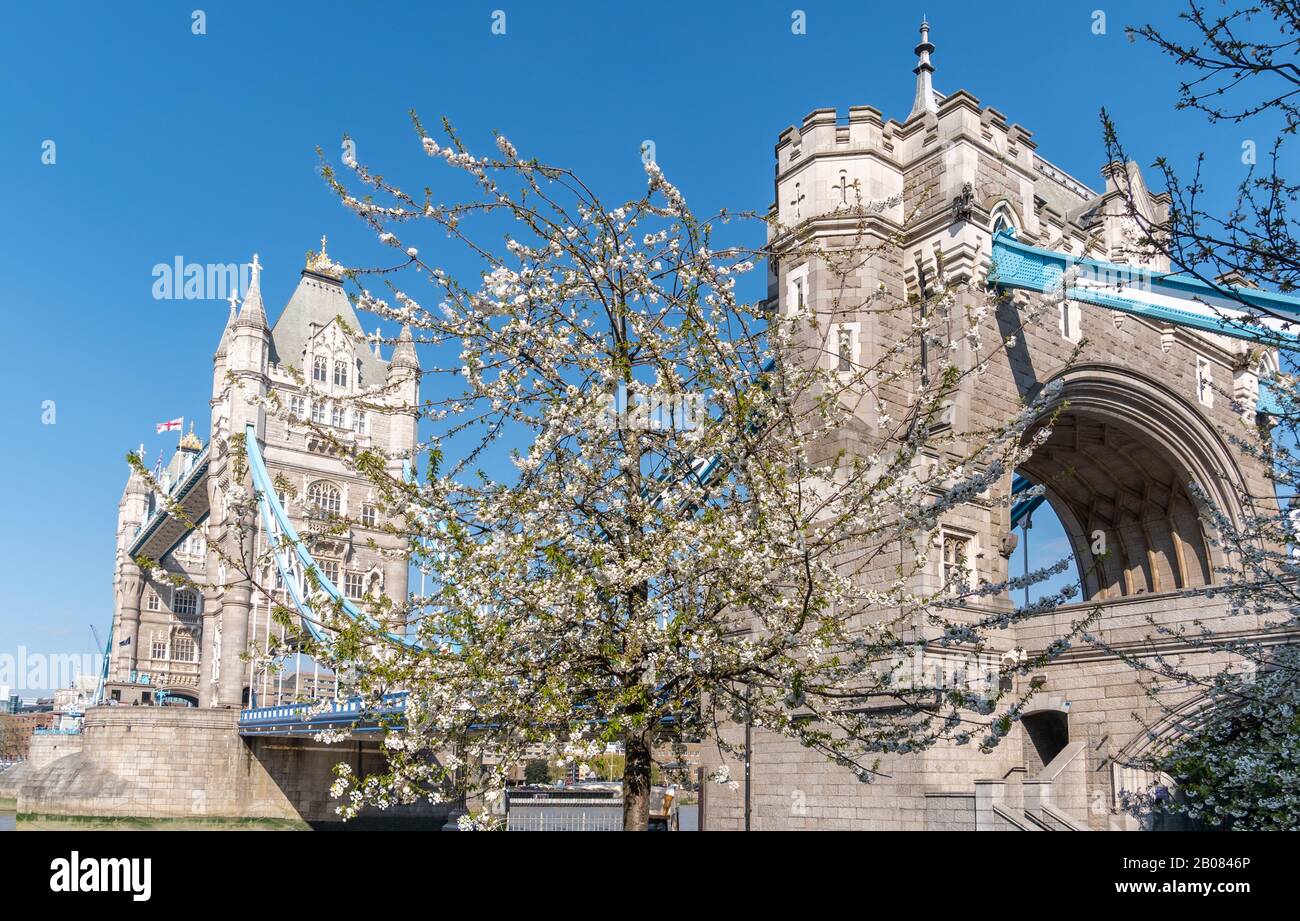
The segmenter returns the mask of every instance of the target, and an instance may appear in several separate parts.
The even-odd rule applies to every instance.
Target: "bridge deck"
[[[241,736],[289,736],[312,735],[324,731],[346,730],[352,733],[373,733],[403,725],[407,696],[404,691],[383,696],[380,707],[366,709],[358,697],[331,702],[323,708],[320,702],[296,703],[246,709],[239,714],[238,731]]]

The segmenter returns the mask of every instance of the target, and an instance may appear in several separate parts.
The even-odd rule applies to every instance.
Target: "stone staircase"
[[[1024,769],[1014,769],[1002,778],[976,781],[974,794],[933,794],[930,827],[950,830],[1005,831],[1087,831],[1087,788],[1085,746],[1083,742],[1068,743],[1034,778],[1024,777]]]

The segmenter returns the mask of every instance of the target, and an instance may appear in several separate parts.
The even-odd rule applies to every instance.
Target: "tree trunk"
[[[651,748],[649,734],[644,731],[637,731],[629,734],[625,740],[625,768],[623,776],[623,831],[648,831],[651,784]]]

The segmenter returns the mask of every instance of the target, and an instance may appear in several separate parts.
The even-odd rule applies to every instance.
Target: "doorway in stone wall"
[[[1045,710],[1026,714],[1021,720],[1026,736],[1024,756],[1026,768],[1030,776],[1035,776],[1061,752],[1070,743],[1068,719],[1068,713],[1056,710]]]

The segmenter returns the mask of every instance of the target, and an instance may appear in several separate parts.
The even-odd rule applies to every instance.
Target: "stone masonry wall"
[[[161,817],[168,818],[249,817],[324,822],[338,820],[328,793],[334,764],[347,760],[360,773],[380,768],[383,759],[375,742],[352,740],[329,746],[306,739],[263,738],[246,741],[237,734],[238,711],[179,708],[95,708],[87,713],[81,748],[25,774],[17,791],[19,812],[71,815]],[[441,827],[446,807],[403,808],[390,813],[401,818],[427,818],[429,827]]]

